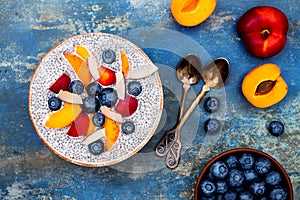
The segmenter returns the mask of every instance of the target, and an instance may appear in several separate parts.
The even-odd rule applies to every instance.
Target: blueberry
[[[240,193],[239,194],[238,198],[239,196],[239,200],[253,200],[254,199],[252,194],[250,194],[252,193],[248,191],[244,191]]]
[[[114,62],[116,58],[115,52],[114,51],[110,49],[106,49],[106,51],[105,49],[102,55],[102,58],[105,63],[110,64]]]
[[[205,121],[204,125],[204,129],[206,133],[213,133],[211,134],[217,133],[219,132],[221,128],[221,124],[219,120],[212,118],[213,119],[209,119]]]
[[[226,161],[225,161],[228,167],[231,168],[236,168],[238,164],[238,160],[236,156],[231,155],[227,157]]]
[[[258,176],[256,172],[252,169],[248,170],[244,170],[243,173],[244,171],[245,180],[249,182],[250,182],[258,178]]]
[[[235,191],[231,190],[229,191],[226,193],[225,192],[224,199],[225,200],[236,200],[237,198],[237,193]]]
[[[228,188],[227,182],[225,181],[223,181],[219,180],[219,182],[218,180],[216,184],[217,188],[217,193],[219,194],[223,194],[227,192]]]
[[[88,145],[88,148],[91,154],[95,155],[99,155],[104,152],[104,144],[102,140],[98,140]]]
[[[201,182],[199,187],[200,193],[201,194],[203,194],[205,196],[209,196],[213,195],[216,191],[216,187],[214,183],[210,181],[206,180],[205,180]]]
[[[253,167],[254,163],[254,158],[252,154],[247,153],[243,153],[239,159],[239,163],[242,168],[245,169],[251,169]]]
[[[279,186],[275,187],[269,194],[269,198],[272,200],[283,200],[287,199],[287,193],[285,189]]]
[[[266,175],[265,180],[266,183],[275,186],[273,185],[277,185],[281,180],[281,176],[279,172],[275,171],[272,171]]]
[[[59,110],[61,108],[61,104],[62,104],[61,100],[54,96],[53,96],[49,98],[48,102],[48,106],[50,110],[55,111]]]
[[[226,175],[227,177],[228,172],[228,168],[225,163],[221,161],[218,161],[216,162],[211,166],[210,171],[214,177],[219,178],[217,179],[221,179],[225,177]]]
[[[84,91],[84,87],[83,83],[79,80],[75,80],[71,82],[69,86],[69,91],[76,94],[80,94]]]
[[[205,100],[204,104],[204,108],[207,112],[212,113],[213,113],[219,110],[220,106],[220,100],[219,102],[218,98],[214,97],[209,97]]]
[[[93,113],[97,112],[100,108],[100,104],[99,100],[94,97],[89,96],[84,99],[83,100],[83,110],[88,113]]]
[[[262,195],[264,194],[266,190],[265,183],[262,181],[255,181],[251,183],[250,186],[250,191],[251,191],[253,195],[258,196]]]
[[[245,179],[244,176],[243,172],[237,169],[233,169],[229,172],[228,183],[229,185],[233,187],[237,187],[241,186],[244,182]]]
[[[87,92],[89,96],[95,97],[96,96],[100,93],[102,88],[100,84],[96,82],[90,82],[92,83],[88,84],[87,88]]]
[[[100,127],[102,127],[103,126],[105,121],[105,117],[102,113],[98,111],[98,112],[95,113],[92,119],[93,122],[95,126]]]
[[[121,130],[126,134],[132,134],[135,130],[135,126],[133,122],[129,121],[124,121],[126,122],[122,123]]]
[[[116,91],[112,88],[105,88],[98,94],[98,98],[100,102],[100,104],[108,107],[113,107],[116,103],[118,99],[118,97]]]
[[[266,174],[268,171],[269,173],[269,171],[271,167],[271,161],[267,158],[258,158],[254,165],[254,167],[255,171],[259,174]]]
[[[272,134],[274,136],[281,136],[279,135],[283,134],[284,130],[284,126],[282,122],[278,121],[274,121],[270,122],[270,123],[267,128],[270,134]]]
[[[140,83],[137,81],[131,81],[133,82],[129,82],[127,86],[128,88],[128,93],[134,96],[138,96],[142,91],[142,87]]]

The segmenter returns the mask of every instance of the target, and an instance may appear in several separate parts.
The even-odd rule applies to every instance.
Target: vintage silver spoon
[[[176,74],[179,81],[183,83],[183,90],[179,113],[178,120],[180,119],[183,113],[185,105],[186,97],[187,93],[190,88],[190,85],[195,84],[201,79],[201,76],[197,68],[200,70],[202,68],[202,64],[201,61],[197,55],[192,54],[188,54],[188,55],[181,59],[178,64],[176,70]],[[165,156],[171,147],[177,139],[180,133],[180,130],[179,130],[175,132],[166,132],[165,134],[156,147],[156,154],[159,156]]]
[[[229,76],[230,72],[230,65],[228,61],[224,58],[218,58],[210,62],[203,68],[202,73],[203,80],[205,84],[203,85],[202,90],[198,96],[196,98],[183,116],[180,120],[176,127],[171,131],[169,132],[175,132],[179,131],[188,118],[197,106],[205,94],[212,89],[218,89],[224,86]],[[166,159],[166,163],[167,167],[172,169],[177,167],[179,162],[181,149],[181,145],[180,141],[175,141],[175,142],[170,150],[167,155]]]

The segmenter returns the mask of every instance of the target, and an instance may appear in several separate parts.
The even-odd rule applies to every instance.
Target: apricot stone
[[[198,25],[203,22],[212,14],[215,9],[216,5],[216,0],[172,0],[170,7],[171,11],[172,14],[175,20],[180,24],[184,26],[194,26]]]
[[[264,64],[257,67],[251,70],[244,78],[242,85],[242,92],[245,97],[250,103],[256,107],[260,108],[264,108],[269,107],[277,103],[283,99],[286,95],[288,91],[288,87],[284,80],[280,75],[280,68],[276,64],[272,64],[268,63],[269,64]]]

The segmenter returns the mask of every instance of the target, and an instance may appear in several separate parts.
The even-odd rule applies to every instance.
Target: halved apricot
[[[286,95],[288,91],[288,86],[280,75],[280,68],[276,64],[272,64],[268,63],[269,64],[264,64],[255,68],[248,73],[244,78],[242,85],[242,91],[244,96],[250,103],[256,107],[260,108],[264,108],[269,107],[277,103],[283,99]]]
[[[212,14],[215,9],[216,5],[216,0],[172,0],[170,7],[171,11],[171,12],[175,20],[180,24],[184,26],[194,26],[198,25],[203,22]]]

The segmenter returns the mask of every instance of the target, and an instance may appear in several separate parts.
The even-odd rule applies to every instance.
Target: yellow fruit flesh
[[[80,105],[75,104],[65,103],[63,108],[58,111],[54,112],[48,114],[48,117],[45,123],[45,126],[49,128],[63,128],[70,125],[77,117],[80,113],[81,112],[81,108]]]

